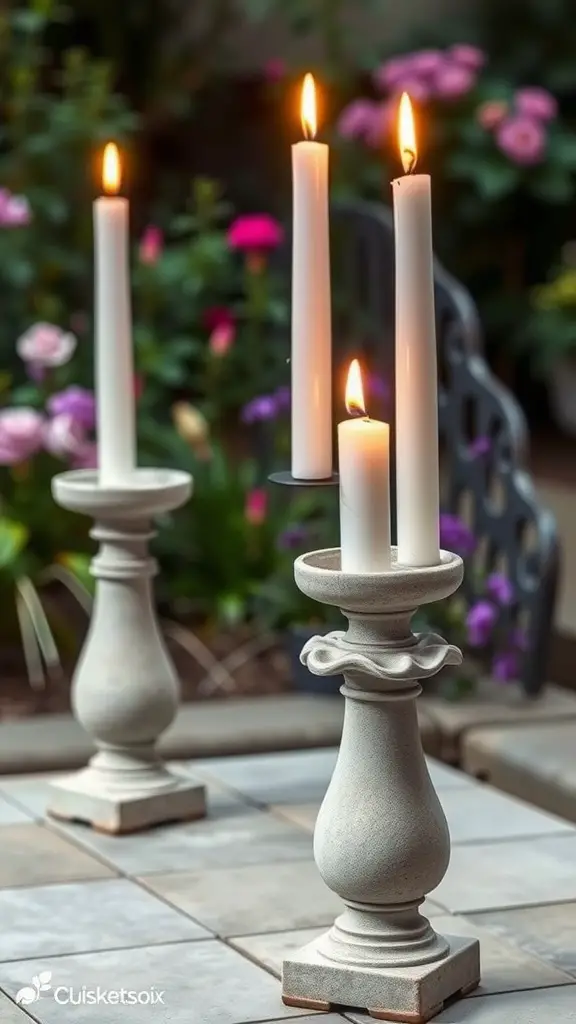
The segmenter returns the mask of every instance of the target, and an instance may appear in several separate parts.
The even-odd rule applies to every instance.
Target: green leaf
[[[532,194],[543,201],[553,203],[565,203],[573,197],[575,189],[575,182],[571,175],[564,169],[558,166],[549,166],[541,171],[533,180],[530,187]]]
[[[5,569],[14,565],[18,556],[27,544],[29,536],[28,530],[24,524],[10,519],[6,517],[0,517],[0,569]]]

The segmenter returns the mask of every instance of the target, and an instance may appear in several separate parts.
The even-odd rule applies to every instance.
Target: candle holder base
[[[284,471],[278,471],[271,473],[268,477],[269,482],[281,485],[287,486],[308,488],[313,487],[327,487],[339,485],[339,473],[333,472],[329,477],[317,479],[305,479],[295,478],[289,470]]]
[[[351,1007],[362,1010],[379,1019],[410,1024],[423,1024],[441,1011],[445,1003],[476,988],[480,979],[479,945],[477,940],[459,937],[449,937],[449,950],[441,960],[416,966],[392,967],[385,962],[380,966],[362,966],[357,963],[350,964],[331,962],[323,951],[331,933],[326,933],[283,962],[283,1002],[289,1006],[328,1011],[343,1007]]]
[[[203,818],[206,814],[205,788],[181,776],[169,772],[158,759],[153,761],[100,751],[85,769],[51,784],[51,795],[48,813],[52,818],[89,824],[97,831],[112,834],[125,834],[142,830],[162,823]]]
[[[98,830],[115,834],[135,831],[163,823],[203,817],[206,812],[204,787],[167,770],[156,751],[157,740],[176,716],[180,687],[156,618],[151,581],[158,568],[149,552],[149,542],[154,536],[153,519],[184,504],[192,491],[192,480],[186,472],[157,469],[138,469],[120,486],[102,485],[97,471],[81,470],[61,474],[53,479],[53,492],[58,503],[69,510],[93,516],[96,522],[91,534],[100,544],[90,569],[96,580],[94,607],[90,627],[73,680],[72,703],[75,715],[98,749],[86,768],[52,784],[48,813],[56,818],[81,821]]]

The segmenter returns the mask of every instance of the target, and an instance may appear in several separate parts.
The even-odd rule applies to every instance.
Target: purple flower
[[[382,102],[375,107],[371,126],[367,132],[364,140],[373,148],[378,148],[382,146],[383,142],[388,134],[396,116],[398,104],[396,98],[391,98]]]
[[[541,122],[522,115],[516,115],[506,119],[496,128],[495,136],[498,146],[507,157],[515,163],[522,166],[531,166],[542,162],[545,155],[547,141],[546,132]]]
[[[40,450],[43,441],[44,419],[42,415],[31,407],[7,408],[0,410],[0,465],[14,465],[23,462]]]
[[[468,450],[468,454],[473,460],[484,456],[490,453],[492,448],[492,443],[489,437],[485,436],[480,436],[470,443]]]
[[[468,632],[468,642],[471,647],[484,647],[488,642],[497,619],[497,611],[493,604],[485,600],[480,600],[470,607],[466,619],[466,625]]]
[[[498,653],[494,656],[492,664],[492,676],[498,681],[504,683],[517,679],[519,674],[519,660],[517,654],[513,651],[507,650]]]
[[[423,103],[430,99],[433,94],[433,90],[428,81],[415,75],[410,75],[401,81],[396,90],[397,94],[404,91],[408,93],[411,99],[419,103]]]
[[[378,108],[376,103],[370,100],[360,98],[353,101],[345,107],[340,115],[337,126],[338,133],[344,138],[350,140],[356,139],[366,142],[372,133]]]
[[[480,70],[486,64],[486,54],[479,48],[469,44],[456,44],[449,48],[448,55],[454,62],[467,68],[474,71]]]
[[[49,420],[44,429],[44,445],[47,451],[59,458],[72,461],[81,456],[84,451],[87,439],[84,428],[80,422],[68,413],[62,413]]]
[[[241,414],[242,423],[251,424],[260,421],[265,421],[275,419],[278,413],[277,401],[273,395],[264,395],[256,398],[247,403],[243,408]]]
[[[440,50],[434,49],[415,51],[407,60],[407,66],[411,75],[418,77],[423,76],[433,75],[441,68],[445,65],[445,56]]]
[[[501,573],[493,573],[487,578],[486,585],[486,592],[489,597],[499,605],[504,607],[509,606],[513,603],[515,596],[514,586],[507,576]]]
[[[527,87],[516,91],[514,98],[515,107],[518,113],[526,117],[542,121],[548,121],[552,120],[557,116],[558,110],[558,105],[556,99],[548,90],[538,87]]]
[[[391,394],[389,382],[383,376],[376,374],[370,374],[368,378],[368,391],[370,396],[377,400],[386,401],[390,399]]]
[[[406,78],[410,72],[411,64],[411,55],[408,56],[392,58],[377,68],[373,76],[374,82],[377,88],[386,91],[396,88],[401,81]]]
[[[92,392],[77,385],[72,385],[62,391],[54,394],[48,399],[47,407],[51,416],[69,415],[76,420],[87,430],[92,430],[95,425],[95,399]]]
[[[275,391],[274,396],[277,412],[289,411],[291,407],[291,390],[289,386],[281,386]]]
[[[285,529],[280,535],[278,539],[278,545],[281,550],[292,550],[300,548],[302,544],[306,541],[308,534],[307,528],[302,524],[293,524]]]
[[[453,100],[459,99],[471,91],[475,86],[477,78],[476,72],[461,64],[448,64],[438,70],[433,79],[433,90],[435,95],[442,99]]]
[[[461,519],[456,515],[445,513],[441,513],[440,518],[440,544],[443,549],[451,550],[465,558],[470,556],[474,551],[476,547],[476,539],[471,531]]]
[[[528,650],[528,637],[525,629],[519,627],[515,627],[510,632],[508,640],[509,648],[521,652]]]

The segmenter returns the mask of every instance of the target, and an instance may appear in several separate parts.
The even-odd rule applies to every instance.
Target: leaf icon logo
[[[20,1005],[28,1005],[37,1001],[39,997],[39,990],[30,986],[26,986],[18,991],[15,998],[16,1003]]]

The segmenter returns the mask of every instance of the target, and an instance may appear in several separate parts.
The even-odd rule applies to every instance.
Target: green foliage
[[[560,359],[576,356],[576,270],[571,259],[571,246],[567,246],[566,261],[553,271],[548,282],[532,291],[533,311],[526,332],[520,340],[523,348],[527,350],[532,360],[536,372],[546,376],[551,366]]]

